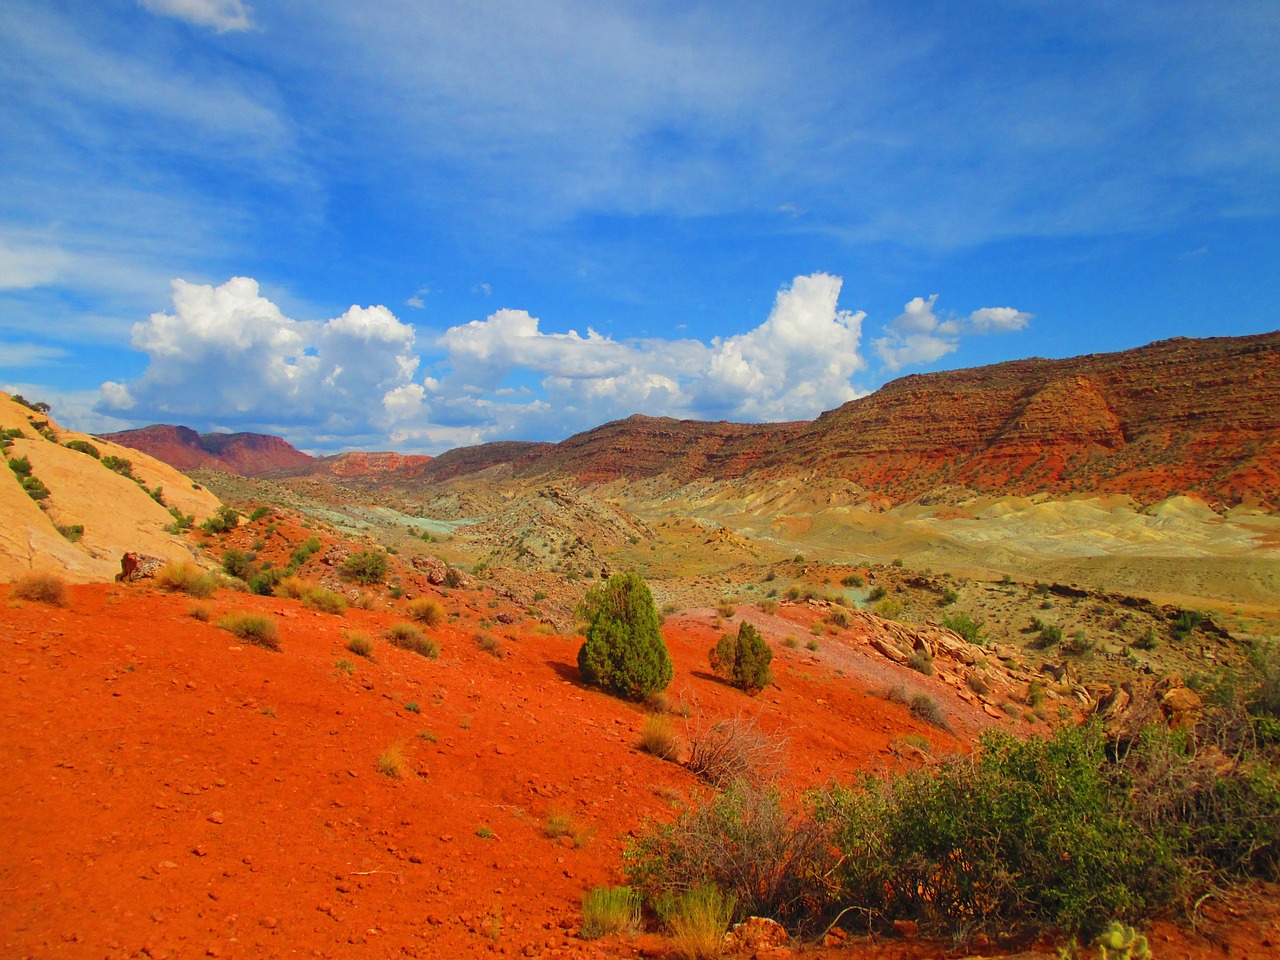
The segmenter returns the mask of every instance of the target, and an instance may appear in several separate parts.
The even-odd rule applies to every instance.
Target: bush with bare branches
[[[785,761],[786,739],[760,730],[756,719],[739,715],[710,724],[702,717],[686,723],[686,741],[689,749],[688,770],[715,787],[725,787],[737,782],[758,786],[775,780],[781,774]]]

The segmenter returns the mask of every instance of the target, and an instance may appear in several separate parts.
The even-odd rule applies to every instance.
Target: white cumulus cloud
[[[240,0],[139,0],[141,5],[154,13],[175,18],[200,26],[210,27],[218,32],[246,31],[252,29],[252,8]]]
[[[1013,332],[1024,329],[1032,318],[1031,314],[1008,307],[980,308],[966,317],[939,318],[934,308],[939,295],[935,294],[927,298],[915,297],[905,305],[902,313],[883,328],[885,335],[874,340],[872,345],[886,369],[896,371],[906,367],[931,363],[957,350],[962,335]]]
[[[841,277],[814,272],[781,287],[765,320],[741,333],[713,340],[644,338],[616,339],[595,329],[554,331],[523,309],[502,308],[481,319],[452,326],[427,345],[418,345],[414,329],[383,306],[354,306],[330,320],[296,320],[285,315],[249,277],[235,277],[218,286],[172,281],[172,311],[158,312],[133,327],[131,344],[150,359],[144,374],[127,382],[109,381],[101,385],[98,411],[141,423],[160,421],[281,433],[308,448],[390,446],[436,452],[454,445],[497,439],[555,439],[631,414],[745,421],[806,419],[860,396],[853,378],[867,366],[860,346],[866,313],[840,308]],[[1008,308],[984,308],[962,318],[939,318],[934,297],[913,299],[873,345],[888,369],[933,360],[953,350],[962,334],[1021,330],[1030,315]]]
[[[323,321],[300,321],[286,317],[273,302],[260,295],[257,281],[238,276],[217,287],[174,280],[172,285],[173,313],[156,312],[132,328],[132,347],[148,355],[150,362],[142,376],[129,383],[106,382],[101,389],[101,407],[108,411],[127,411],[135,419],[230,421],[246,424],[304,424],[335,433],[364,434],[386,426],[386,396],[411,381],[419,361],[414,349],[415,333],[383,306],[353,307],[337,318]]]

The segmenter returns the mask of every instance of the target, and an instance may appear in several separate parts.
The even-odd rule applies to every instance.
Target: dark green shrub
[[[132,467],[132,462],[124,458],[109,455],[100,458],[102,465],[115,472],[126,477],[133,478]]]
[[[84,528],[82,524],[75,524],[71,525],[56,525],[56,528],[60,534],[70,542],[77,542],[81,540],[84,532]]]
[[[249,522],[254,522],[272,514],[272,508],[265,505],[260,505],[252,511],[248,518]]]
[[[1103,741],[1098,729],[1066,727],[1049,739],[988,735],[977,758],[953,758],[928,771],[914,771],[884,780],[866,779],[861,789],[831,788],[816,797],[818,817],[833,826],[842,856],[842,903],[865,910],[875,926],[886,926],[896,919],[915,919],[936,933],[1057,927],[1076,931],[1115,916],[1143,916],[1173,901],[1178,895],[1184,874],[1164,837],[1138,827],[1133,801],[1109,779]]]
[[[7,461],[9,467],[19,478],[31,476],[32,468],[28,458],[26,455],[18,458],[11,458]]]
[[[1175,638],[1180,641],[1186,640],[1194,630],[1198,628],[1205,619],[1205,615],[1199,611],[1191,610],[1181,610],[1174,622],[1173,633]]]
[[[200,525],[201,530],[213,534],[218,534],[230,532],[238,526],[240,515],[237,511],[226,505],[220,505],[216,511]]]
[[[877,585],[872,588],[868,594],[867,601],[873,603],[884,599],[886,595],[886,590],[882,585]]]
[[[665,689],[673,675],[672,664],[660,631],[658,615],[650,590],[639,575],[631,572],[613,576],[604,585],[590,590],[583,604],[583,611],[590,614],[590,623],[586,631],[586,639],[579,652],[578,662],[583,681],[626,698],[640,700],[652,692]]]
[[[50,496],[50,492],[43,482],[38,478],[33,476],[21,477],[21,485],[23,489],[31,499],[38,501],[44,500]]]
[[[865,579],[859,574],[855,573],[851,573],[843,578],[841,582],[843,586],[853,588],[859,588],[865,585]]]
[[[97,447],[87,441],[77,439],[66,442],[65,446],[69,449],[86,454],[96,459],[100,459],[100,452]]]
[[[255,554],[232,548],[224,552],[221,561],[221,566],[224,572],[231,576],[244,581],[248,583],[255,573],[255,563],[256,558]]]
[[[321,544],[317,537],[313,536],[293,550],[291,555],[290,566],[295,569],[306,561],[321,549]]]
[[[710,652],[710,665],[715,673],[749,694],[757,693],[772,682],[773,678],[771,670],[772,650],[751,623],[741,622],[736,638],[725,634]]]
[[[386,554],[375,550],[356,552],[347,557],[338,568],[341,578],[365,585],[380,584],[386,579],[389,564]]]
[[[256,595],[267,596],[273,595],[276,587],[286,575],[286,571],[278,569],[267,569],[264,564],[264,568],[253,573],[247,583],[250,591]]]
[[[975,645],[983,645],[982,627],[985,621],[974,621],[967,612],[959,611],[954,614],[948,614],[943,617],[943,626],[955,632],[968,642]]]

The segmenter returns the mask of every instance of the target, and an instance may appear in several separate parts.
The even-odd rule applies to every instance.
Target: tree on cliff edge
[[[591,591],[583,605],[590,615],[585,642],[579,651],[578,662],[583,681],[625,698],[640,699],[667,686],[673,675],[672,664],[660,631],[658,615],[650,590],[638,573],[623,573],[611,577],[601,589]]]

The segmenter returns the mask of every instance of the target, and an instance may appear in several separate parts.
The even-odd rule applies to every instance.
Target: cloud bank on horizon
[[[1280,292],[1280,60],[1274,51],[1280,8],[1273,0],[1169,0],[1152,6],[1107,0],[903,4],[892,0],[761,0],[746,13],[732,0],[685,5],[577,0],[379,0],[6,0],[0,11],[0,386],[50,400],[67,425],[98,431],[186,417],[195,428],[274,429],[310,451],[396,445],[426,449],[508,435],[550,439],[631,412],[757,420],[811,416],[904,371],[1124,349],[1166,337],[1238,335],[1273,329]]]
[[[561,436],[634,413],[685,418],[754,421],[806,419],[861,395],[852,378],[867,365],[861,349],[865,312],[839,308],[842,278],[817,272],[799,277],[779,290],[767,319],[749,331],[713,340],[643,338],[618,340],[594,331],[546,332],[528,311],[503,308],[482,319],[451,327],[429,343],[419,344],[415,329],[382,306],[352,307],[336,318],[320,321],[291,320],[246,277],[234,277],[218,287],[173,280],[173,313],[156,312],[132,328],[132,347],[148,357],[148,368],[134,381],[102,383],[99,412],[133,421],[224,424],[318,438],[326,445],[356,446],[387,437],[400,449],[439,450],[496,439]],[[1011,308],[982,308],[963,318],[938,319],[934,297],[913,299],[874,347],[891,353],[894,369],[954,350],[962,334],[1014,331],[1025,327],[1031,315]]]

